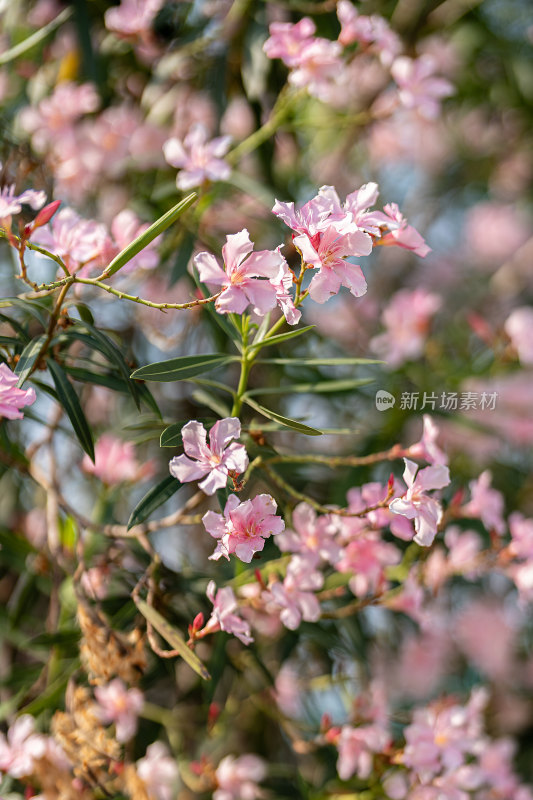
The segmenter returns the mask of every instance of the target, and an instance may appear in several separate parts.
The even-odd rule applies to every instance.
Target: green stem
[[[241,368],[239,381],[231,412],[231,417],[239,417],[242,407],[243,397],[247,389],[249,373],[252,366],[255,354],[248,349],[248,338],[250,318],[247,314],[241,318],[242,355],[240,360]]]

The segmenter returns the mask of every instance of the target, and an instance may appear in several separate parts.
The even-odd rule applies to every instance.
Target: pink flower
[[[166,141],[163,147],[164,157],[170,165],[181,170],[177,177],[177,187],[183,191],[201,185],[206,181],[215,181],[226,180],[231,172],[230,166],[222,158],[228,151],[232,138],[228,136],[219,137],[209,141],[207,129],[200,123],[194,125],[182,141],[175,137]]]
[[[299,52],[293,69],[290,73],[288,79],[289,83],[294,86],[307,89],[310,95],[317,97],[325,102],[329,101],[333,84],[337,81],[343,70],[343,63],[340,59],[341,47],[338,42],[333,42],[323,38],[315,37],[304,43]]]
[[[356,298],[366,293],[367,287],[366,281],[360,267],[344,260],[350,256],[360,256],[369,255],[372,249],[372,241],[369,235],[362,231],[358,230],[341,235],[334,226],[330,226],[321,236],[317,245],[313,245],[306,235],[294,237],[294,244],[299,248],[305,263],[320,270],[312,279],[309,288],[309,293],[313,300],[319,303],[324,303],[332,296],[338,293],[341,285],[346,286]]]
[[[390,503],[389,507],[392,512],[414,520],[415,532],[414,541],[423,546],[430,546],[437,532],[437,527],[442,518],[442,508],[434,498],[426,495],[425,491],[433,489],[440,489],[450,484],[449,469],[442,465],[427,467],[418,471],[418,465],[408,459],[404,458],[405,468],[403,477],[408,488],[406,494],[401,498],[396,498]]]
[[[461,510],[464,515],[468,517],[481,519],[488,531],[493,530],[501,536],[505,531],[505,522],[503,518],[504,506],[503,494],[491,487],[492,476],[490,470],[485,470],[477,479],[469,484],[471,495],[471,500]]]
[[[405,730],[407,745],[404,752],[403,761],[405,765],[413,769],[424,783],[429,781],[443,769],[453,772],[463,765],[468,754],[477,752],[482,740],[483,723],[481,715],[488,696],[481,690],[473,692],[470,700],[466,706],[454,705],[442,708],[436,703],[424,708],[415,709],[412,723]]]
[[[321,612],[319,602],[313,592],[321,588],[323,584],[323,576],[320,572],[315,570],[315,560],[306,556],[297,555],[292,558],[287,568],[285,579],[281,581],[274,581],[268,591],[263,592],[263,599],[266,603],[267,612],[279,612],[281,622],[290,630],[294,630],[298,628],[302,620],[315,622],[319,619]]]
[[[337,744],[339,755],[337,763],[337,770],[339,777],[343,780],[348,780],[354,775],[363,780],[367,779],[371,775],[373,764],[373,754],[382,752],[388,747],[390,740],[388,733],[378,725],[363,725],[356,727],[344,725],[341,730]]]
[[[380,239],[380,244],[387,246],[396,245],[408,250],[421,257],[425,257],[432,250],[428,246],[423,238],[413,226],[407,224],[407,221],[399,209],[397,203],[389,203],[384,206],[384,212],[381,216],[382,221],[389,231]]]
[[[202,520],[206,529],[210,535],[219,540],[215,550],[210,559],[217,560],[222,556],[229,560],[229,555],[234,552],[241,561],[249,563],[255,553],[263,550],[265,539],[277,534],[284,530],[285,525],[281,517],[275,515],[277,504],[269,494],[261,494],[252,499],[241,503],[236,495],[232,494],[228,499],[224,509],[224,515],[209,511],[203,516]]]
[[[269,281],[276,290],[276,301],[283,313],[286,320],[289,325],[294,325],[298,323],[301,317],[301,313],[296,307],[290,294],[290,290],[293,285],[293,273],[287,267],[285,262],[280,268],[277,277]]]
[[[533,307],[524,306],[515,309],[510,315],[506,321],[504,327],[505,331],[510,338],[513,346],[517,351],[520,362],[525,365],[529,365],[533,364],[533,339],[531,335],[531,331],[533,326]]]
[[[93,220],[85,220],[70,208],[64,208],[55,215],[50,225],[38,229],[31,237],[32,241],[61,258],[71,273],[78,272],[82,266],[88,269],[96,262],[101,262],[103,255],[109,251],[109,236],[105,226]]]
[[[95,87],[90,83],[78,84],[68,81],[62,81],[55,88],[51,96],[42,99],[37,108],[28,107],[23,110],[21,120],[25,129],[34,134],[34,145],[40,150],[44,149],[46,144],[52,142],[53,138],[58,132],[69,128],[77,120],[81,117],[96,110],[99,105],[99,97]]]
[[[19,419],[23,418],[23,413],[20,409],[35,402],[36,398],[36,394],[33,388],[25,390],[17,388],[18,378],[4,362],[0,366],[0,418],[13,419]]]
[[[121,0],[120,6],[109,8],[105,13],[105,25],[107,29],[126,38],[142,36],[150,30],[152,22],[160,8],[163,4],[164,0]]]
[[[203,425],[196,421],[189,422],[182,429],[182,436],[185,454],[172,458],[169,465],[170,473],[182,483],[205,478],[198,486],[205,494],[213,495],[217,489],[221,489],[226,486],[230,470],[239,474],[245,471],[248,465],[248,459],[244,445],[229,442],[235,438],[239,438],[241,431],[240,421],[236,418],[226,418],[216,422],[209,434],[209,446],[206,441],[207,434]]]
[[[106,686],[99,686],[95,688],[94,693],[98,703],[97,710],[98,715],[104,724],[115,723],[117,741],[124,742],[132,738],[137,730],[138,716],[144,704],[143,694],[140,690],[133,688],[128,690],[120,679],[116,678]]]
[[[389,66],[401,50],[401,42],[398,36],[392,31],[384,18],[376,14],[369,16],[361,15],[349,0],[340,0],[337,4],[337,15],[342,28],[339,37],[339,42],[345,46],[357,42],[367,45],[374,44],[383,64]]]
[[[505,680],[512,672],[514,649],[516,637],[516,630],[501,604],[485,596],[476,601],[472,602],[456,616],[451,626],[456,640],[467,657],[479,670],[496,682]]]
[[[145,756],[137,762],[137,773],[146,785],[149,793],[157,800],[175,800],[176,794],[176,785],[179,774],[178,767],[174,759],[168,755],[168,750],[162,742],[156,741],[147,748]]]
[[[307,503],[302,502],[292,512],[293,529],[287,529],[277,537],[276,543],[282,552],[300,553],[305,556],[316,565],[322,559],[332,564],[339,558],[341,548],[334,539],[338,529],[332,517],[327,515],[317,516],[316,512]]]
[[[225,271],[221,268],[213,255],[203,252],[193,258],[201,280],[211,287],[222,286],[222,293],[215,303],[216,309],[221,313],[233,313],[242,314],[249,304],[253,304],[255,314],[263,315],[276,306],[277,290],[272,280],[277,282],[280,269],[288,269],[285,260],[278,249],[274,251],[261,251],[253,253],[253,244],[250,240],[248,231],[244,229],[238,233],[226,236],[227,241],[222,249]],[[259,280],[264,277],[270,280]]]
[[[32,209],[36,210],[42,207],[46,201],[46,196],[45,191],[27,190],[19,195],[15,195],[15,184],[7,185],[0,189],[0,227],[8,231],[11,229],[11,216],[22,212],[22,205],[29,205]],[[0,171],[3,165],[0,161]]]
[[[385,576],[385,567],[399,563],[401,559],[401,553],[393,544],[381,541],[373,534],[364,537],[360,537],[350,542],[342,552],[340,558],[335,565],[336,569],[341,572],[354,572],[353,577],[349,581],[349,587],[356,597],[363,597],[370,593],[374,594],[384,589],[387,583]]]
[[[303,48],[312,38],[316,30],[315,24],[309,17],[304,17],[297,24],[275,22],[271,24],[269,30],[270,36],[263,45],[263,50],[270,59],[280,58],[288,67],[295,67],[299,65],[301,52]]]
[[[266,777],[266,763],[260,758],[250,753],[239,757],[229,755],[222,759],[215,772],[217,787],[213,794],[213,800],[255,800],[263,795],[257,784]]]
[[[271,212],[284,221],[289,228],[297,233],[304,233],[308,235],[310,239],[314,241],[313,237],[328,226],[328,220],[331,214],[331,208],[330,204],[322,194],[320,189],[318,194],[300,208],[296,209],[293,202],[286,203],[276,200]]]
[[[431,317],[440,308],[441,300],[439,296],[422,289],[409,290],[405,289],[395,293],[382,315],[382,319],[387,331],[371,339],[370,344],[373,351],[385,359],[391,368],[396,368],[406,361],[416,359],[423,354]]]
[[[209,600],[214,604],[212,615],[203,630],[203,635],[220,630],[236,636],[243,644],[247,645],[253,642],[249,623],[243,619],[234,612],[238,609],[238,604],[232,589],[228,586],[217,591],[215,581],[210,581],[207,587],[206,593]]]
[[[32,715],[24,714],[17,718],[8,730],[7,737],[0,733],[0,772],[4,772],[15,778],[32,775],[33,770],[33,761],[43,756],[46,750],[46,742],[44,737],[34,732],[35,723]]]
[[[401,56],[394,61],[391,68],[391,73],[393,78],[399,86],[399,99],[406,108],[418,110],[421,115],[428,119],[435,119],[440,114],[440,99],[454,94],[454,88],[450,82],[442,78],[432,77],[436,67],[435,59],[428,55],[424,55],[416,59],[411,59],[405,56]]]
[[[423,414],[423,433],[420,441],[412,445],[407,449],[406,453],[409,457],[418,459],[422,458],[433,465],[446,465],[448,461],[446,454],[437,446],[437,439],[439,435],[439,429],[429,414]]]
[[[109,487],[127,481],[133,482],[153,475],[153,464],[149,462],[141,466],[136,459],[134,445],[130,442],[125,442],[109,434],[104,434],[97,442],[95,448],[95,464],[85,455],[82,462],[82,467],[84,471],[97,477]]]

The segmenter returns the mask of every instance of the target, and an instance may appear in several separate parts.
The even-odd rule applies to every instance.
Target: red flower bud
[[[61,204],[61,200],[57,200],[47,205],[39,211],[32,224],[32,230],[41,227],[50,221],[52,217],[56,212]]]

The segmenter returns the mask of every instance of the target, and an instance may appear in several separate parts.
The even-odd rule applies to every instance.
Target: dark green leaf
[[[0,313],[0,320],[5,322],[9,324],[18,335],[20,339],[23,344],[29,341],[30,338],[28,334],[26,329],[16,320],[12,318],[7,315]]]
[[[211,676],[202,662],[187,645],[185,640],[179,631],[175,628],[157,611],[140,598],[135,598],[135,602],[140,612],[146,619],[168,643],[173,649],[177,650],[182,657],[186,662],[198,675],[205,680],[210,680]]]
[[[32,371],[36,361],[40,354],[44,343],[46,342],[47,334],[43,334],[38,337],[27,344],[23,351],[15,368],[15,372],[19,377],[18,386],[21,387]]]
[[[32,316],[44,327],[47,325],[47,316],[42,312],[50,313],[50,309],[44,303],[37,301],[24,300],[20,298],[4,298],[0,300],[0,308],[13,306],[20,308]]]
[[[205,355],[187,356],[150,364],[133,371],[131,377],[137,380],[168,382],[177,381],[193,377],[207,372],[216,367],[238,360],[236,356],[230,356],[223,354],[203,354]]]
[[[82,368],[64,365],[64,370],[73,378],[78,381],[103,386],[115,391],[128,393],[129,391],[125,381],[112,374],[96,373]]]
[[[135,526],[143,522],[160,506],[180,489],[182,485],[175,477],[169,475],[158,484],[150,489],[146,495],[141,499],[132,512],[128,522],[128,530]]]
[[[248,391],[246,395],[268,394],[314,393],[344,392],[373,382],[374,378],[361,378],[359,379],[345,379],[309,383],[283,385],[275,387],[264,387]]]
[[[315,324],[314,325],[306,326],[300,329],[292,330],[285,333],[276,335],[260,341],[256,342],[249,346],[250,351],[251,350],[277,344],[299,336],[315,328]]]
[[[111,363],[115,365],[124,379],[128,389],[135,403],[139,408],[139,394],[138,387],[130,378],[130,370],[118,346],[107,336],[86,321],[75,322],[75,323],[65,334],[65,336],[75,338],[84,342],[89,348],[100,351],[107,359]]]
[[[322,435],[322,431],[311,427],[299,422],[283,416],[275,412],[260,405],[247,395],[243,395],[243,400],[253,409],[267,418],[279,423],[300,433],[313,436]]]
[[[80,316],[81,320],[90,324],[90,325],[94,325],[94,318],[90,308],[85,304],[80,302],[76,302],[75,306]]]
[[[76,435],[83,449],[94,463],[94,445],[92,433],[84,414],[77,396],[63,369],[56,362],[51,359],[47,359],[47,363],[57,392],[59,402],[65,410],[70,420]]]
[[[280,365],[309,366],[339,366],[366,365],[381,364],[386,362],[380,360],[361,358],[340,357],[326,358],[297,358],[275,358],[257,359],[255,363]]]
[[[104,272],[104,276],[108,277],[116,273],[136,255],[143,250],[146,246],[171,225],[194,203],[198,196],[196,192],[192,192],[157,220],[145,231],[132,242],[113,259]]]

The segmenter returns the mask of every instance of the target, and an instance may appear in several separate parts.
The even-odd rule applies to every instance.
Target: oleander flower
[[[444,488],[450,483],[449,469],[443,465],[430,466],[418,471],[418,465],[408,459],[404,458],[405,468],[403,476],[404,480],[407,485],[407,492],[400,498],[396,498],[390,503],[389,507],[392,512],[414,520],[415,532],[414,541],[423,546],[430,546],[437,532],[437,527],[442,518],[442,508],[436,499],[424,493],[428,490]]]
[[[0,364],[0,418],[15,419],[19,419],[23,418],[23,413],[20,409],[33,403],[36,399],[36,395],[33,388],[22,390],[17,387],[18,377],[10,369],[6,364]]]
[[[194,420],[186,424],[182,429],[182,436],[185,453],[172,459],[169,465],[170,474],[182,482],[187,482],[205,478],[198,486],[205,494],[213,495],[217,489],[223,489],[226,485],[230,471],[241,474],[248,467],[248,459],[244,445],[234,442],[229,445],[230,440],[239,438],[241,431],[240,421],[236,418],[226,418],[216,422],[209,432],[209,446],[207,442],[207,432],[202,424]]]
[[[137,688],[127,689],[125,685],[120,679],[116,678],[106,685],[96,687],[94,691],[97,702],[97,713],[103,723],[115,723],[117,741],[124,742],[132,738],[137,730],[138,716],[144,704],[143,693]]]
[[[168,138],[163,147],[163,152],[166,160],[170,165],[180,169],[176,182],[179,189],[186,190],[201,185],[207,181],[215,181],[226,180],[231,172],[230,165],[221,158],[228,152],[232,137],[226,136],[218,137],[209,141],[207,130],[200,122],[193,126],[185,137],[183,142],[176,137]]]
[[[284,530],[285,525],[283,520],[275,514],[278,505],[269,494],[261,494],[254,498],[241,503],[236,495],[232,494],[228,498],[223,515],[208,510],[202,519],[205,527],[209,534],[218,540],[216,548],[210,559],[218,560],[221,556],[229,560],[230,553],[234,553],[242,561],[249,563],[255,553],[263,550],[265,539],[277,534]]]
[[[215,309],[221,313],[232,313],[242,314],[250,303],[255,313],[262,316],[276,306],[279,291],[280,269],[287,270],[287,264],[279,249],[253,252],[253,244],[250,240],[248,231],[244,229],[238,233],[226,236],[227,241],[222,250],[224,269],[222,269],[214,255],[203,251],[194,257],[194,262],[198,270],[200,279],[210,287],[222,287],[222,292],[215,302]]]

